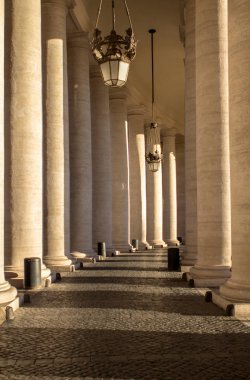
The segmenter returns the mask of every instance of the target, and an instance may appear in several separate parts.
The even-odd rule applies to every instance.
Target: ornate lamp
[[[102,38],[101,31],[97,28],[102,6],[102,0],[100,1],[97,18],[93,36],[91,44],[93,56],[98,63],[101,71],[104,82],[104,84],[113,87],[121,87],[126,83],[128,75],[130,63],[135,57],[136,53],[136,46],[137,42],[135,40],[130,16],[126,0],[123,0],[129,21],[130,27],[126,30],[126,34],[124,37],[116,33],[115,28],[115,1],[112,0],[112,13],[113,25],[109,36],[103,37]]]
[[[146,156],[145,154],[146,162],[148,163],[150,171],[155,172],[159,170],[160,164],[163,158],[161,150],[160,133],[157,123],[153,121],[154,119],[154,57],[153,52],[154,54],[153,36],[156,31],[155,29],[150,29],[149,32],[151,35],[151,52],[152,74],[152,121],[146,129]]]

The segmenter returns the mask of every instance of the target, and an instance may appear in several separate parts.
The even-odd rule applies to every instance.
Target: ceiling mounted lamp
[[[97,28],[102,6],[102,0],[101,0],[99,6],[96,23],[91,45],[92,47],[92,52],[95,59],[99,65],[105,85],[113,87],[121,87],[126,83],[128,75],[130,63],[135,57],[136,53],[136,46],[137,42],[135,40],[130,16],[126,0],[123,0],[128,18],[130,26],[126,31],[126,35],[124,37],[116,33],[115,28],[115,1],[112,0],[112,18],[113,22],[112,29],[109,36],[102,37],[102,32]]]
[[[163,156],[161,150],[160,132],[157,124],[154,120],[154,51],[153,36],[156,31],[155,29],[150,29],[149,32],[151,35],[151,54],[152,76],[152,120],[150,124],[146,128],[146,153],[145,157],[149,167],[150,171],[154,172],[158,172]]]

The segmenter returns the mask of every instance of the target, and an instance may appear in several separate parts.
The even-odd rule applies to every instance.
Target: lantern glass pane
[[[105,62],[101,64],[100,65],[101,72],[103,77],[103,79],[105,83],[110,80],[110,70],[109,61],[108,61],[106,62]]]
[[[110,66],[111,76],[112,82],[117,82],[118,78],[119,70],[119,61],[117,60],[110,60]]]
[[[122,81],[126,82],[127,80],[129,69],[129,63],[121,61],[120,60],[119,69],[119,80]]]
[[[150,171],[155,172],[157,172],[159,169],[160,163],[158,162],[151,162],[150,164],[149,162],[149,167]]]

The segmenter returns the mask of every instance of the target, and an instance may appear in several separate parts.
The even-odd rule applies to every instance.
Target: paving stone
[[[248,324],[224,315],[222,310],[212,304],[204,302],[204,289],[191,289],[182,279],[182,273],[167,271],[166,254],[145,253],[123,254],[114,258],[109,258],[104,262],[89,264],[84,269],[69,273],[62,273],[62,280],[47,288],[31,294],[31,304],[26,304],[17,311],[13,321],[4,323],[0,328],[0,380],[87,380],[116,380],[191,379],[208,380],[239,379],[250,380],[250,328]]]

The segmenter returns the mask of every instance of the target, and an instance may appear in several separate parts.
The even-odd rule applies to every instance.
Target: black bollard
[[[132,247],[138,251],[139,249],[139,243],[138,239],[132,239]]]
[[[181,236],[178,236],[177,239],[180,243],[182,245],[183,244],[183,240]]]
[[[105,259],[106,255],[106,246],[105,242],[98,242],[97,245],[97,253],[99,256],[103,256]]]
[[[33,289],[41,286],[41,259],[37,257],[30,257],[24,259],[24,288],[27,289]]]
[[[168,248],[168,270],[171,271],[179,271],[180,269],[180,263],[179,248]]]

